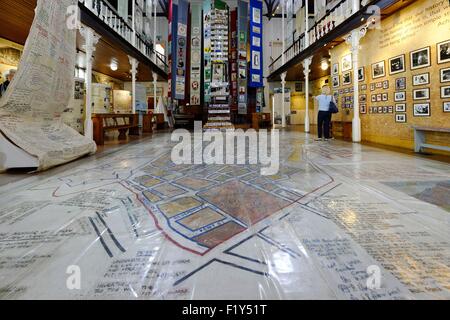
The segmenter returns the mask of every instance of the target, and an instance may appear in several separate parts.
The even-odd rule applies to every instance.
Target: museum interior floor
[[[170,159],[173,144],[169,133],[163,133],[42,173],[15,180],[0,187],[0,298],[9,299],[278,299],[450,299],[450,164],[384,149],[341,141],[313,142],[313,137],[293,130],[281,132],[280,141],[280,172],[272,176],[262,176],[257,165],[175,165]]]

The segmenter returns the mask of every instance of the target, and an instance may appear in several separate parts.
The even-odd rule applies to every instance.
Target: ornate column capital
[[[311,69],[310,71],[310,66],[312,62],[312,58],[314,57],[309,57],[304,60],[303,60],[302,64],[304,69],[303,71],[305,76],[306,76],[310,73]]]
[[[93,52],[96,50],[96,46],[101,37],[100,35],[95,32],[92,28],[82,25],[80,29],[80,33],[81,35],[85,41],[85,43],[82,47],[86,52],[91,51],[89,52]]]
[[[152,76],[154,84],[155,83],[157,83],[157,74],[154,72],[152,72]]]
[[[130,71],[132,75],[132,79],[135,80],[136,80],[136,75],[138,72],[138,68],[139,62],[136,58],[129,56],[128,56],[131,67],[131,69]]]
[[[284,72],[280,75],[281,79],[281,83],[284,84],[287,82],[285,81],[287,73],[285,72]]]
[[[344,35],[345,42],[351,46],[351,52],[354,53],[359,51],[360,47],[360,41],[367,33],[368,27],[369,29],[370,24],[367,24],[355,29],[345,36]]]

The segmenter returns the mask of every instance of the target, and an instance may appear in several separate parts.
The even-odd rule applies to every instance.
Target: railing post
[[[286,72],[285,72],[281,74],[282,94],[282,109],[281,107],[282,113],[282,128],[284,128],[286,127],[286,123],[285,106],[285,86],[286,82],[285,80],[286,76]]]
[[[309,106],[309,80],[310,66],[312,61],[312,57],[307,57],[303,62],[304,73],[305,79],[305,106],[306,110],[305,113],[305,132],[308,133],[310,132],[310,127]]]
[[[86,54],[86,93],[86,111],[85,116],[84,135],[89,138],[93,140],[93,133],[92,110],[92,66],[93,54],[96,48],[96,45],[101,37],[93,31],[95,30],[85,26],[81,26],[80,33],[83,38],[85,42],[83,48]]]

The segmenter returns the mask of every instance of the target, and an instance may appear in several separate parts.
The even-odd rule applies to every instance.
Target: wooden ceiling
[[[22,45],[25,44],[34,16],[34,10],[36,6],[37,0],[0,0],[0,37]],[[98,44],[94,53],[93,70],[123,81],[131,81],[130,73],[131,67],[127,54],[125,53],[111,42],[105,39],[101,39]],[[153,81],[151,67],[141,62],[138,69],[138,81]],[[82,47],[83,41],[79,33],[77,34],[77,47],[79,51],[83,51]],[[112,71],[109,66],[114,58],[118,63],[118,71]]]

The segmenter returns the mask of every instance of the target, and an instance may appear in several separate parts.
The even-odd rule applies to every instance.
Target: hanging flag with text
[[[262,0],[250,0],[250,49],[251,58],[249,86],[257,88],[263,86],[263,52],[262,48],[263,26],[262,16],[263,6]]]

